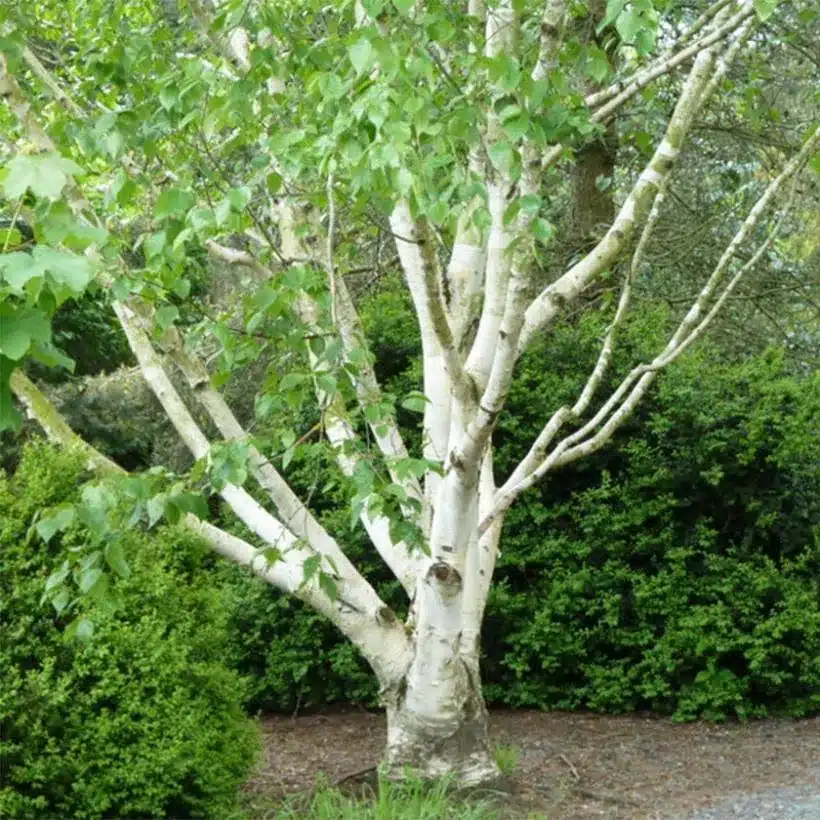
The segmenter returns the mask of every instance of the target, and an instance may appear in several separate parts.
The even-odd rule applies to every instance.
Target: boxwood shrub
[[[245,683],[227,664],[226,599],[204,567],[211,560],[201,545],[179,530],[165,529],[150,537],[137,532],[123,533],[124,550],[133,569],[130,578],[116,582],[111,605],[88,612],[96,628],[89,642],[70,637],[50,604],[40,604],[46,578],[62,561],[70,545],[55,537],[48,545],[27,535],[35,511],[70,499],[83,481],[83,462],[43,444],[29,445],[14,475],[0,474],[0,747],[0,817],[21,820],[120,818],[224,818],[232,809],[258,749],[257,729],[244,713]]]

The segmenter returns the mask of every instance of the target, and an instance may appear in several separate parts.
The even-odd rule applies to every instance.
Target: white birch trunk
[[[471,665],[452,655],[443,675],[410,677],[390,691],[386,704],[388,730],[387,735],[386,761],[392,776],[401,777],[406,766],[424,778],[451,777],[460,787],[489,786],[501,778],[492,754],[487,731],[487,712],[481,692],[481,684]]]

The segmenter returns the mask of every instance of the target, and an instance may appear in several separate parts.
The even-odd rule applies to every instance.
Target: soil
[[[513,794],[504,800],[503,818],[523,818],[545,814],[552,820],[590,820],[594,818],[687,818],[694,812],[775,789],[792,788],[820,792],[820,719],[762,721],[743,724],[675,724],[669,719],[646,715],[613,716],[517,711],[492,711],[490,733],[495,746],[514,747],[520,752],[510,780]],[[288,794],[312,789],[320,772],[336,783],[378,763],[385,737],[384,715],[350,710],[296,717],[272,716],[263,717],[264,761],[247,786],[251,796],[279,799]]]

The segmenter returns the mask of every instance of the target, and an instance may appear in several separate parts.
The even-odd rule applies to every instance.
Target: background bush
[[[739,362],[707,340],[665,372],[614,443],[593,457],[566,468],[521,498],[506,518],[496,584],[491,591],[484,631],[483,670],[487,700],[497,705],[616,711],[644,708],[671,713],[681,718],[817,713],[820,702],[820,452],[820,376],[799,372],[782,351],[773,350]],[[377,688],[368,667],[336,630],[311,610],[225,562],[214,562],[212,583],[223,589],[227,618],[226,655],[249,682],[247,707],[289,711],[337,702],[377,705]],[[546,411],[574,398],[595,361],[607,316],[592,314],[577,324],[567,323],[524,357],[494,439],[500,482],[522,455],[543,424]],[[157,454],[174,453],[175,467],[185,468],[180,449],[149,392],[121,374],[60,402],[73,424],[102,449],[132,469],[152,465]],[[388,603],[401,612],[403,595],[360,529],[350,529],[345,482],[320,447],[289,465],[288,477],[298,491],[310,488],[312,506]],[[384,287],[362,301],[363,320],[374,345],[379,377],[397,397],[420,388],[419,350],[407,293],[401,288]],[[610,387],[634,364],[655,352],[667,329],[667,311],[654,308],[627,327],[615,349]],[[243,398],[239,409],[247,418],[262,365],[238,373],[228,391]],[[412,450],[420,446],[419,418],[398,408]]]
[[[491,592],[485,623],[483,669],[486,697],[495,705],[622,711],[645,708],[674,714],[679,719],[764,715],[773,711],[803,716],[820,708],[820,575],[820,378],[794,376],[781,352],[771,351],[745,362],[725,361],[719,350],[703,347],[669,369],[615,443],[594,457],[555,474],[546,484],[522,497],[506,518],[496,583]],[[242,604],[230,620],[240,668],[253,677],[252,705],[286,710],[332,702],[377,703],[376,687],[366,667],[334,629],[301,605],[232,570],[226,572]],[[602,325],[593,318],[582,326],[568,326],[525,358],[495,439],[500,476],[513,467],[544,422],[544,396],[554,408],[576,395],[595,360]],[[401,330],[408,316],[404,294],[384,291],[370,302],[364,316],[380,353],[381,375],[398,395],[418,387],[417,354]],[[399,608],[402,595],[359,530],[350,533],[343,494],[339,489],[320,496],[320,513],[389,603]],[[614,362],[613,380],[652,349],[662,334],[667,316],[655,310],[627,331]],[[316,469],[303,464],[292,479],[307,486]]]
[[[81,461],[40,444],[28,447],[13,477],[0,474],[0,662],[0,816],[22,820],[52,818],[224,818],[235,804],[238,786],[244,782],[258,747],[256,729],[243,713],[244,683],[224,662],[228,655],[225,594],[203,570],[212,560],[201,545],[179,530],[165,529],[150,538],[135,532],[123,533],[124,549],[133,570],[129,579],[116,581],[110,606],[93,608],[94,635],[89,644],[67,637],[50,604],[40,605],[46,577],[58,566],[81,533],[53,539],[49,546],[26,536],[33,514],[42,508],[71,499],[83,479]]]

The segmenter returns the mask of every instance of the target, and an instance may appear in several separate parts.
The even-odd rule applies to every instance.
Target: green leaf
[[[408,16],[410,12],[415,4],[416,0],[393,0],[393,4],[399,12],[403,15]]]
[[[79,517],[94,534],[101,535],[107,533],[110,529],[108,514],[113,502],[111,491],[102,484],[84,486],[81,496],[83,503],[79,510]]]
[[[316,380],[318,388],[327,393],[334,393],[337,388],[337,381],[331,374],[323,372],[317,375]]]
[[[12,392],[8,383],[15,368],[15,363],[0,354],[0,432],[7,430],[17,431],[23,419],[21,415],[14,405]]]
[[[179,317],[179,310],[176,306],[170,305],[165,305],[156,310],[155,316],[155,321],[158,328],[163,331],[172,326]]]
[[[105,191],[104,201],[107,206],[114,202],[122,206],[127,205],[138,190],[136,183],[128,177],[124,170],[120,169],[112,182]]]
[[[553,237],[555,233],[554,225],[544,218],[537,218],[533,224],[533,235],[539,240],[544,243],[548,243]]]
[[[421,392],[414,392],[409,394],[402,400],[401,405],[404,408],[412,412],[421,413],[425,412],[429,400]]]
[[[207,502],[201,493],[180,493],[173,496],[171,500],[176,507],[183,513],[190,513],[200,518],[207,518],[209,512]]]
[[[334,578],[329,573],[321,572],[319,574],[319,585],[331,601],[335,601],[338,597],[338,587]]]
[[[38,229],[44,239],[52,246],[63,244],[73,250],[84,250],[92,243],[102,244],[106,239],[107,233],[104,228],[90,225],[78,219],[68,204],[62,201],[52,202],[46,215],[38,221]]]
[[[649,55],[655,49],[656,37],[656,29],[648,27],[644,27],[636,34],[635,41],[635,46],[639,54],[643,56]]]
[[[70,602],[70,597],[69,592],[66,588],[62,588],[50,599],[54,608],[58,615],[65,611]]]
[[[218,203],[214,210],[214,214],[217,226],[221,227],[226,223],[230,216],[231,212],[231,201],[227,198]]]
[[[35,259],[40,266],[49,273],[54,282],[66,288],[71,295],[76,296],[80,295],[91,281],[94,275],[91,263],[86,257],[45,246],[37,246],[33,253]]]
[[[188,222],[194,230],[200,231],[205,229],[212,228],[215,224],[215,217],[212,209],[203,207],[198,207],[191,210],[188,214],[187,218]]]
[[[328,72],[321,76],[319,82],[319,86],[324,97],[331,100],[336,100],[341,98],[345,93],[345,87],[340,77],[335,73]]]
[[[610,70],[609,62],[605,52],[596,45],[590,45],[587,50],[587,55],[585,68],[589,77],[598,83],[602,82],[608,74]]]
[[[618,18],[626,4],[626,0],[608,0],[606,8],[606,13],[604,18],[597,28],[597,33],[600,34],[606,27],[610,25]]]
[[[81,572],[78,582],[78,586],[81,592],[85,594],[89,592],[99,580],[102,576],[102,570],[97,567],[90,567]]]
[[[16,199],[24,195],[30,189],[36,196],[54,200],[59,199],[70,175],[80,175],[84,171],[76,163],[55,153],[44,153],[35,155],[18,155],[11,160],[6,167],[7,173],[2,183],[5,195],[11,199]]]
[[[179,278],[174,281],[172,288],[173,293],[182,299],[187,299],[190,294],[192,285],[190,280],[183,278]]]
[[[171,188],[163,191],[157,199],[155,210],[155,214],[156,218],[160,219],[168,217],[179,217],[187,213],[193,205],[195,200],[194,195],[188,190],[177,188]]]
[[[280,550],[274,547],[266,547],[261,550],[261,553],[268,564],[273,564],[282,559],[282,554]]]
[[[349,57],[358,75],[370,68],[373,62],[373,50],[371,42],[367,39],[363,37],[358,40],[348,50]]]
[[[53,514],[47,517],[41,518],[36,525],[36,530],[44,542],[48,543],[57,532],[61,532],[68,528],[73,522],[75,517],[75,511],[73,507],[67,506],[61,508]]]
[[[321,556],[317,555],[311,555],[303,562],[303,583],[309,582],[316,574],[320,569],[321,563]]]
[[[362,0],[362,5],[372,19],[376,19],[381,13],[385,4],[385,0]]]
[[[634,9],[630,8],[619,15],[616,22],[616,29],[623,42],[628,43],[632,43],[637,33],[644,25],[644,18]]]
[[[144,245],[145,252],[147,259],[151,260],[161,255],[165,247],[167,239],[167,233],[163,230],[152,234],[145,240]]]
[[[761,21],[766,21],[774,12],[780,0],[754,0],[754,6],[756,14]]]
[[[231,189],[228,194],[228,198],[233,209],[239,212],[245,209],[251,200],[252,196],[251,190],[246,186],[242,186],[242,187]]]
[[[43,275],[43,271],[31,254],[23,252],[13,252],[0,255],[0,281],[5,281],[14,292],[20,294],[28,282],[37,277]]]
[[[118,540],[108,542],[105,549],[105,557],[106,561],[112,570],[118,575],[123,578],[129,577],[131,573],[130,568],[125,558],[120,540]]]
[[[542,202],[541,198],[539,196],[531,194],[521,197],[518,202],[521,212],[529,216],[532,216],[538,213],[541,208]]]
[[[30,348],[29,354],[34,360],[47,367],[59,367],[73,373],[75,368],[75,361],[50,342],[42,343],[38,342],[34,342]]]
[[[286,374],[279,383],[279,389],[282,391],[289,391],[304,384],[308,378],[306,374],[302,373],[292,372]]]
[[[508,169],[513,165],[515,157],[515,152],[510,144],[502,141],[493,144],[490,149],[489,154],[492,164],[498,169],[503,171]]]
[[[530,123],[529,117],[525,114],[514,117],[505,121],[502,127],[509,138],[516,141],[525,137],[529,129]]]
[[[176,104],[179,96],[178,89],[174,86],[169,85],[161,89],[158,96],[159,102],[164,109],[168,111],[172,110]]]
[[[41,310],[25,308],[16,310],[9,305],[0,305],[0,354],[12,361],[19,361],[28,351],[33,342],[50,342],[51,330],[49,322],[45,314]]]
[[[155,525],[164,516],[167,499],[166,494],[158,494],[150,499],[147,503],[146,508],[148,519],[148,525],[149,529]]]
[[[274,195],[278,193],[281,190],[283,182],[281,175],[275,172],[270,172],[266,178],[266,183],[268,192]]]
[[[44,587],[46,595],[60,585],[64,583],[70,573],[70,564],[68,560],[65,560],[60,569],[55,571],[46,579],[45,588]]]

